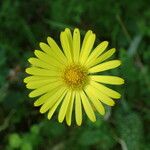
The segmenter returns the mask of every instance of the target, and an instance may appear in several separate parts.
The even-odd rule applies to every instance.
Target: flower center
[[[64,72],[63,77],[64,80],[66,84],[70,87],[74,89],[78,88],[82,88],[86,83],[87,79],[87,71],[78,65],[72,65],[68,67],[67,67]]]

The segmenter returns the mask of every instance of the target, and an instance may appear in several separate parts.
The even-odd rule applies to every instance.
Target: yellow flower
[[[30,98],[38,97],[33,106],[41,106],[40,111],[42,113],[48,112],[48,119],[52,119],[51,118],[58,107],[60,106],[58,116],[58,121],[62,122],[66,119],[67,124],[71,126],[72,116],[72,112],[75,111],[75,118],[77,125],[81,126],[82,122],[82,118],[83,108],[88,117],[94,123],[96,119],[94,111],[97,110],[101,115],[105,115],[105,110],[102,104],[103,103],[107,105],[112,106],[115,104],[113,99],[118,99],[122,96],[118,93],[102,84],[120,85],[124,83],[123,79],[119,77],[113,76],[102,75],[102,72],[108,70],[118,67],[121,63],[120,60],[112,60],[105,62],[103,62],[114,54],[115,48],[111,49],[104,53],[108,45],[107,40],[101,43],[95,48],[93,48],[96,36],[91,30],[87,32],[81,45],[81,41],[80,32],[76,27],[72,36],[70,29],[66,28],[60,35],[60,39],[62,47],[61,50],[54,40],[50,37],[47,38],[48,45],[41,42],[40,45],[41,50],[35,50],[34,53],[36,57],[30,58],[29,57],[29,61],[32,67],[26,69],[26,72],[31,75],[23,80],[26,84],[26,87],[33,90],[29,95]]]

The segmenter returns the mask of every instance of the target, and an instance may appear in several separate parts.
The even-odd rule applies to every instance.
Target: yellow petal
[[[61,98],[55,103],[57,104],[53,104],[55,105],[49,110],[48,115],[49,116],[47,116],[49,120],[51,119],[58,106],[62,100]]]
[[[29,97],[30,97],[33,98],[31,97],[36,97],[48,92],[57,87],[61,87],[62,86],[62,82],[60,81],[56,81],[58,82],[54,82],[47,85],[41,87],[32,91],[29,95]]]
[[[23,82],[25,83],[29,83],[28,82],[33,80],[34,81],[35,80],[39,80],[40,78],[40,76],[35,76],[37,77],[33,76],[27,76],[29,77],[24,78]]]
[[[117,92],[101,84],[94,81],[91,81],[90,84],[91,85],[103,93],[109,96],[110,97],[117,99],[119,99],[121,97],[120,93]]]
[[[75,116],[77,125],[80,126],[82,123],[82,109],[81,100],[80,96],[78,92],[76,92],[75,103]]]
[[[86,43],[88,38],[92,33],[91,29],[90,31],[89,29],[86,33],[82,44],[82,48],[80,49],[84,49]]]
[[[46,69],[53,69],[53,67],[52,67],[47,63],[46,63],[43,61],[39,59],[35,58],[30,58],[27,60],[31,63],[29,64],[32,64],[32,66],[38,67]]]
[[[51,78],[49,79],[37,80],[27,83],[26,87],[29,89],[36,89],[46,85],[57,81],[58,79],[57,78],[53,79],[55,78]]]
[[[93,59],[87,63],[86,67],[89,68],[98,64],[108,59],[109,58],[115,53],[116,49],[114,48],[111,49],[101,55],[95,59]]]
[[[51,57],[51,59],[55,58],[55,60],[56,60],[60,63],[62,64],[62,60],[59,59],[56,54],[50,47],[50,46],[44,43],[40,42],[40,45],[41,49]],[[64,62],[64,61],[63,60],[63,62]]]
[[[107,41],[104,41],[100,43],[92,52],[88,58],[86,62],[86,64],[89,63],[97,58],[97,57],[103,53],[104,50],[105,52],[106,47],[107,49],[108,43]]]
[[[36,80],[46,80],[46,79],[49,79],[50,77],[49,76],[28,76],[28,77],[26,77],[24,80],[25,83],[27,83],[32,81],[36,81]],[[51,78],[52,78],[52,77]]]
[[[63,98],[65,94],[66,88],[60,88],[59,90],[50,97],[49,97],[45,103],[44,103],[40,109],[40,112],[43,113],[44,113],[54,106],[54,105],[58,100]]]
[[[73,44],[73,40],[71,32],[69,28],[67,28],[66,27],[65,32],[67,36],[68,41],[70,49],[72,52]]]
[[[69,127],[71,125],[72,115],[73,107],[75,95],[75,92],[73,92],[68,106],[66,114],[66,121]]]
[[[89,73],[93,73],[100,72],[112,69],[117,67],[121,65],[121,61],[119,60],[110,60],[112,61],[105,62],[93,67],[89,69]]]
[[[69,62],[72,62],[72,55],[71,50],[67,36],[66,32],[61,32],[60,37],[61,44],[64,52]]]
[[[49,97],[52,96],[52,92],[48,93],[47,93],[38,98],[34,103],[34,106],[37,107],[41,105],[46,102]]]
[[[85,91],[87,95],[91,101],[98,112],[102,115],[106,114],[105,113],[105,110],[103,106],[99,100],[98,100],[96,96],[95,98],[95,91],[92,90],[94,89],[90,87],[92,86],[87,86],[85,89]]]
[[[79,58],[80,50],[80,33],[79,29],[76,28],[74,31],[73,36],[73,51],[74,61],[77,62],[78,62]]]
[[[35,67],[32,67],[28,68],[24,71],[27,71],[25,72],[32,75],[43,76],[61,76],[59,74],[60,72],[59,71],[49,70],[44,69]]]
[[[83,106],[86,113],[89,119],[93,122],[97,121],[96,120],[96,118],[93,110],[90,103],[89,102],[88,98],[87,97],[83,91],[81,91],[80,94]]]
[[[71,96],[72,92],[70,91],[68,91],[65,98],[64,99],[62,103],[61,107],[59,111],[58,118],[58,120],[60,123],[63,122],[64,119],[66,114],[69,103],[71,99]]]
[[[94,97],[99,100],[105,104],[110,106],[114,106],[115,104],[115,103],[110,97],[105,94],[102,93],[102,92],[95,88],[91,86],[90,85],[88,90],[90,90],[88,92],[90,93],[91,91],[92,96],[91,94],[91,99],[93,97],[94,99]],[[102,110],[103,115],[104,113],[103,108]]]
[[[64,93],[54,105],[49,111],[48,114],[48,119],[52,119],[51,118],[56,110],[58,106],[61,102],[62,101],[64,96],[66,93]]]
[[[65,56],[55,41],[50,37],[47,38],[48,43],[50,46],[53,52],[58,58],[60,60],[64,63],[62,64],[66,64],[67,60]]]
[[[47,93],[41,96],[34,102],[34,106],[37,106],[35,107],[42,105],[43,104],[53,95],[59,90],[59,88],[55,88],[53,89]]]
[[[35,50],[34,53],[39,59],[49,64],[51,65],[49,66],[54,66],[58,68],[59,68],[64,64],[62,63],[61,63],[55,59],[55,58],[50,56],[43,52],[38,50]]]
[[[124,79],[121,78],[116,76],[112,76],[100,75],[92,75],[90,76],[92,80],[102,83],[115,85],[119,85],[124,84]]]
[[[84,64],[88,57],[93,47],[95,40],[96,37],[95,34],[90,34],[92,35],[88,35],[90,36],[88,37],[84,47],[85,48],[81,49],[80,62],[82,64]]]
[[[100,63],[111,57],[115,52],[116,50],[117,49],[113,48],[109,50],[100,56],[96,59],[96,64]]]
[[[41,49],[46,53],[50,55],[51,56],[52,55],[52,51],[50,47],[48,47],[50,46],[42,42],[39,43],[41,44],[39,44]]]

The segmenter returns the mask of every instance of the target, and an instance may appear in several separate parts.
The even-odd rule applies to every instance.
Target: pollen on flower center
[[[70,87],[74,89],[78,88],[82,88],[86,83],[87,79],[87,71],[81,67],[77,65],[72,65],[68,67],[67,67],[64,72],[63,77],[64,80],[66,84]]]

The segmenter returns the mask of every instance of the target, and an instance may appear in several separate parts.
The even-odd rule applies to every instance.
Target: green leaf
[[[31,133],[35,134],[39,134],[40,129],[38,125],[32,125],[30,131],[31,129]]]
[[[78,142],[81,144],[79,145],[86,146],[90,146],[95,145],[96,148],[102,150],[107,150],[113,148],[113,147],[116,142],[113,137],[113,135],[112,135],[110,126],[106,123],[108,122],[105,122],[101,123],[101,126],[97,128],[94,124],[92,128],[92,124],[89,128],[84,129],[79,137]]]
[[[99,138],[100,134],[100,132],[98,131],[91,131],[93,130],[89,131],[88,130],[84,132],[81,134],[81,135],[79,140],[81,145],[86,145],[86,146],[95,144],[96,143],[100,140],[100,136]]]
[[[10,135],[9,136],[9,145],[13,148],[19,148],[21,144],[22,140],[20,136],[18,135],[20,134],[14,133]]]
[[[30,143],[26,142],[21,145],[21,150],[32,150],[32,145]]]
[[[142,136],[143,138],[143,127],[140,116],[137,113],[129,111],[130,112],[124,112],[120,110],[121,111],[118,111],[116,115],[117,117],[116,127],[118,132],[120,136],[119,138],[124,141],[126,145],[128,150],[141,150],[143,145],[142,146],[143,141]]]

